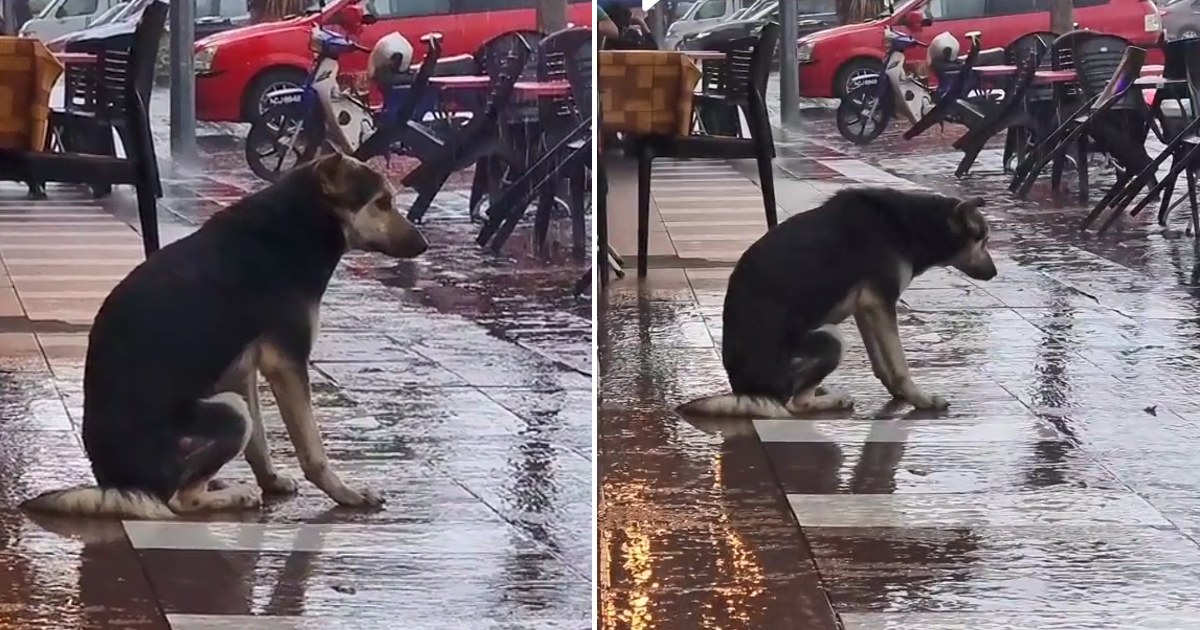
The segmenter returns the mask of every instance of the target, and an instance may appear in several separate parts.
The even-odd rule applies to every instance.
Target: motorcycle
[[[887,27],[883,33],[887,51],[879,74],[864,76],[842,99],[836,113],[837,128],[842,137],[858,145],[868,145],[884,132],[898,112],[913,126],[904,136],[909,140],[938,122],[952,122],[970,127],[984,120],[988,111],[995,103],[993,96],[975,89],[963,90],[976,92],[973,96],[958,100],[936,120],[925,118],[944,99],[956,73],[968,72],[980,53],[980,32],[966,33],[972,44],[971,53],[961,60],[958,56],[957,40],[947,32],[938,36],[928,58],[930,68],[938,79],[938,90],[933,90],[925,80],[908,72],[905,67],[905,52],[916,47],[931,48],[913,36]],[[962,77],[965,82],[971,77]]]
[[[411,113],[418,118],[435,109],[435,103],[424,94],[414,94],[409,88],[418,66],[413,64],[414,52],[408,40],[396,32],[380,39],[371,50],[354,41],[350,36],[315,27],[311,36],[314,64],[303,86],[277,90],[266,94],[267,109],[252,125],[245,144],[246,160],[255,175],[267,181],[276,181],[281,174],[313,158],[322,144],[328,141],[344,153],[365,159],[379,155],[406,155],[404,147],[389,141],[390,133],[409,98],[422,98]],[[344,89],[338,83],[339,56],[351,52],[364,52],[370,55],[368,79],[376,85],[383,97],[382,106],[375,110],[364,97]],[[420,38],[427,48],[424,63],[436,68],[441,52],[442,34],[432,32]],[[373,24],[373,15],[363,15],[362,24]]]

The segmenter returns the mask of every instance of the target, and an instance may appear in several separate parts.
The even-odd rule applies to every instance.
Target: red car
[[[241,122],[250,120],[260,112],[264,94],[279,88],[301,86],[311,66],[310,36],[313,26],[337,23],[336,16],[344,7],[361,0],[331,0],[326,3],[316,3],[308,14],[282,21],[255,25],[216,34],[195,43],[197,118],[202,121]],[[356,40],[369,49],[384,35],[398,31],[413,43],[419,60],[424,51],[418,39],[428,32],[443,32],[443,56],[470,54],[491,37],[511,30],[533,30],[535,26],[535,0],[366,0],[365,9],[379,20],[365,27]],[[577,25],[592,25],[595,11],[589,0],[569,0],[567,20]],[[343,74],[360,74],[366,71],[367,55],[363,53],[343,56],[340,69]]]
[[[846,92],[846,86],[859,76],[878,72],[884,54],[883,33],[886,26],[911,34],[926,43],[945,31],[957,36],[964,54],[969,44],[964,34],[973,31],[981,31],[983,49],[1004,47],[1026,33],[1049,30],[1050,16],[1042,0],[909,0],[902,3],[893,14],[862,23],[846,25],[814,33],[799,40],[798,49],[800,95],[806,97],[839,98]],[[1074,0],[1074,19],[1081,27],[1121,36],[1141,47],[1156,46],[1161,37],[1162,22],[1155,4],[1149,0]],[[924,62],[926,48],[918,47],[909,52],[909,62]],[[920,24],[922,18],[932,18],[933,26],[909,28],[906,24]],[[1161,52],[1151,50],[1151,63],[1161,63]],[[904,19],[916,11],[920,19]]]

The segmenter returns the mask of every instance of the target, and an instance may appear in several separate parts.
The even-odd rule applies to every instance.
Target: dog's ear
[[[350,174],[355,170],[356,166],[351,159],[339,151],[335,150],[314,160],[311,165],[312,170],[323,192],[330,197],[340,197],[346,192],[346,188],[350,183]]]
[[[978,209],[986,205],[985,199],[981,197],[974,197],[959,201],[954,209],[951,220],[955,231],[961,235],[974,240],[982,240],[987,236],[988,232],[987,220]]]

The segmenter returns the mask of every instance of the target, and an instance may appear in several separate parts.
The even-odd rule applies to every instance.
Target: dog
[[[355,159],[334,152],[293,170],[272,186],[250,195],[213,216],[195,232],[149,256],[112,290],[98,311],[90,331],[84,377],[83,441],[97,485],[47,492],[21,504],[31,512],[83,516],[164,519],[183,514],[260,507],[263,494],[294,494],[299,483],[278,473],[272,464],[258,403],[257,376],[260,371],[272,390],[305,478],[342,506],[377,507],[384,501],[374,490],[349,488],[330,467],[313,414],[307,364],[318,328],[320,302],[339,260],[349,250],[374,251],[396,258],[417,257],[429,247],[425,238],[393,205],[394,192],[385,178]],[[214,478],[221,467],[243,452],[258,482],[229,484]]]
[[[852,397],[828,391],[820,385],[842,360],[843,343],[837,325],[852,315],[864,341],[874,374],[894,397],[923,410],[948,408],[945,398],[923,392],[912,380],[899,336],[896,303],[913,279],[932,267],[950,266],[977,280],[990,280],[998,273],[988,249],[989,227],[979,208],[985,205],[983,198],[963,199],[883,188],[847,188],[812,210],[792,217],[766,233],[741,256],[729,279],[723,314],[723,363],[734,393],[700,399],[678,407],[683,414],[730,417],[786,417],[853,407]]]

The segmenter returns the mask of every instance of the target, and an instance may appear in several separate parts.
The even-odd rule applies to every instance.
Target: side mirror
[[[926,21],[932,22],[931,20],[927,20],[921,12],[917,11],[909,11],[902,16],[901,23],[910,30],[919,30],[924,26]]]
[[[379,20],[377,16],[373,14],[363,14],[362,21],[363,25],[371,25],[376,24]]]
[[[934,20],[930,17],[926,17],[922,19],[921,24],[922,27],[929,27],[934,24]]]

